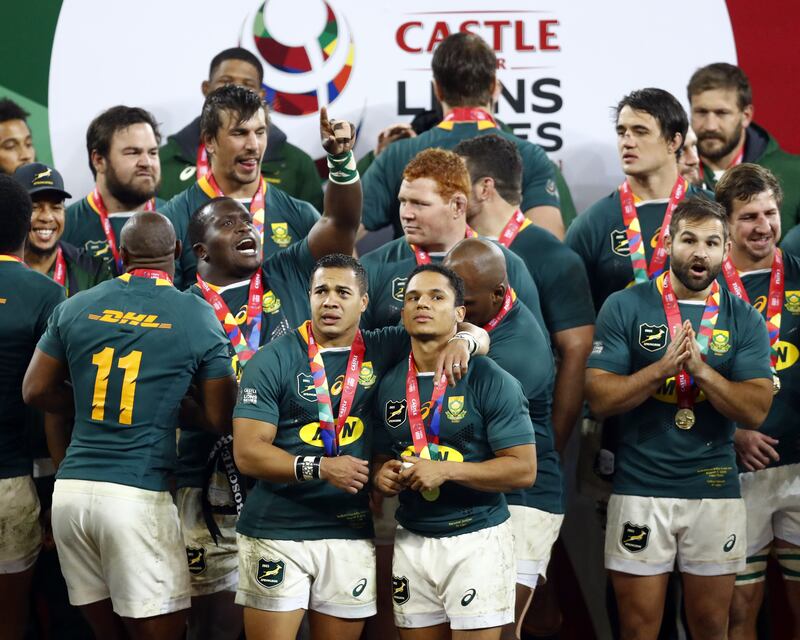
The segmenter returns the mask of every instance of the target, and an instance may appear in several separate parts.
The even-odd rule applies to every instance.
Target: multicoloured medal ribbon
[[[15,255],[7,254],[0,254],[0,262],[18,262],[24,266],[28,267],[21,258]]]
[[[496,315],[483,326],[483,329],[490,332],[497,327],[513,306],[516,299],[516,295],[512,288],[509,285],[506,290],[501,308]]]
[[[251,200],[249,209],[252,216],[253,224],[261,240],[262,248],[264,243],[265,209],[265,196],[267,188],[266,180],[260,176],[259,184],[255,194]],[[212,173],[208,174],[200,178],[197,183],[203,192],[211,198],[220,197],[224,197],[225,195],[218,185]]]
[[[66,263],[61,246],[57,246],[57,251],[53,274],[53,280],[61,286],[65,287],[67,296],[69,297],[69,291],[66,283],[67,275]]]
[[[109,217],[108,210],[103,200],[97,187],[87,196],[87,201],[91,208],[98,214],[105,237],[110,251],[111,251],[118,273],[122,273],[123,269],[115,235]],[[155,211],[155,198],[146,201],[144,208],[145,211]]]
[[[664,241],[669,232],[669,226],[675,207],[685,196],[687,189],[687,181],[679,176],[673,187],[667,208],[664,215],[657,244],[648,267],[646,260],[640,222],[637,213],[633,194],[627,179],[620,185],[619,190],[622,208],[622,214],[628,240],[630,257],[634,274],[634,279],[637,284],[647,282],[651,279],[659,276],[665,270],[667,255]]]
[[[197,274],[196,279],[201,292],[206,300],[213,308],[218,319],[221,323],[241,363],[247,362],[259,348],[261,335],[263,303],[263,279],[262,270],[258,269],[250,279],[248,298],[246,323],[247,331],[246,335],[239,327],[233,314],[221,296]]]
[[[428,264],[432,262],[429,254],[426,250],[422,249],[416,245],[408,243],[414,253],[417,265]],[[465,234],[465,238],[478,237],[478,233],[467,224]]]
[[[340,399],[338,418],[334,425],[334,421],[330,393],[323,358],[313,334],[311,321],[306,321],[302,328],[301,335],[304,335],[308,345],[308,359],[316,394],[321,436],[327,457],[339,455],[340,449],[340,433],[345,425],[351,411],[365,352],[365,344],[360,329],[356,334],[351,347]]]
[[[409,355],[406,388],[407,411],[413,444],[415,452],[419,457],[434,460],[438,459],[438,451],[441,413],[446,385],[446,378],[443,373],[439,381],[434,383],[430,405],[430,413],[431,417],[429,426],[430,438],[424,424],[417,377],[418,373],[412,351]]]
[[[744,144],[728,166],[726,170],[738,165],[743,161],[744,151]],[[704,169],[702,159],[699,163],[699,175],[700,179],[704,179]]]
[[[165,280],[170,283],[172,283],[172,279],[165,271],[149,269],[134,269],[129,272],[130,275],[138,277],[159,280]]]
[[[210,170],[208,155],[206,147],[203,143],[200,143],[197,153],[196,164],[196,177],[198,180],[207,176]]]
[[[676,389],[678,409],[675,418],[676,426],[682,429],[691,429],[695,422],[693,407],[698,390],[693,384],[691,377],[686,370],[682,369],[676,377]],[[719,313],[720,289],[718,282],[714,280],[711,286],[711,290],[705,302],[705,306],[697,335],[701,356],[705,359],[707,355]],[[675,294],[670,281],[670,271],[663,275],[662,290],[662,300],[670,335],[673,340],[682,327],[682,320],[678,300]]]
[[[521,230],[527,226],[526,222],[530,222],[518,208],[508,221],[502,231],[498,239],[499,243],[505,247],[509,248]]]
[[[482,130],[497,127],[496,121],[492,115],[484,109],[467,107],[456,107],[436,126],[446,130],[452,130],[455,123],[466,122],[476,122],[478,130]]]
[[[766,321],[770,342],[771,353],[770,357],[773,376],[773,390],[776,395],[780,389],[780,380],[777,375],[777,365],[779,357],[778,344],[780,337],[781,318],[783,305],[785,284],[784,273],[784,266],[781,249],[776,248],[771,269],[770,280],[766,310]],[[749,303],[750,299],[736,268],[728,256],[723,263],[722,270],[729,289],[735,295]]]

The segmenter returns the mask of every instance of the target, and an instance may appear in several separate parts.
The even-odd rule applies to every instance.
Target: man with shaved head
[[[203,417],[192,423],[220,432],[230,431],[236,386],[231,367],[228,341],[210,306],[192,294],[178,292],[173,286],[174,261],[181,249],[169,220],[156,212],[137,212],[128,221],[120,234],[120,253],[124,274],[73,297],[55,309],[26,373],[22,390],[25,401],[46,411],[75,417],[70,447],[58,469],[52,508],[53,531],[72,605],[79,606],[98,638],[146,637],[169,640],[183,636],[189,602],[189,576],[177,512],[167,486],[175,464],[175,430],[181,401],[194,381]]]
[[[506,492],[514,535],[517,564],[515,624],[505,625],[502,638],[515,639],[539,580],[544,581],[552,547],[558,535],[563,517],[559,456],[555,448],[551,413],[555,372],[553,357],[544,334],[532,313],[519,301],[508,280],[504,255],[498,245],[486,240],[471,238],[460,241],[449,253],[443,264],[458,274],[464,282],[465,320],[483,328],[491,334],[489,357],[519,381],[526,397],[536,438],[537,478],[533,486]]]

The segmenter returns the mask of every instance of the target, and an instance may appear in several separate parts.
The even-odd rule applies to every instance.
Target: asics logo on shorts
[[[723,547],[723,551],[727,553],[731,551],[735,545],[737,538],[735,534],[731,534],[727,539]]]
[[[473,601],[476,596],[476,589],[472,588],[466,591],[463,596],[460,602],[463,607],[467,606]]]
[[[352,595],[357,598],[362,594],[365,589],[367,584],[367,578],[362,578],[356,585],[352,591]]]

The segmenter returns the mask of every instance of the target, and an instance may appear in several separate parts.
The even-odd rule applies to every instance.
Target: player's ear
[[[360,313],[364,313],[366,311],[369,301],[369,296],[367,292],[365,292],[361,297]]]
[[[455,306],[455,312],[456,322],[459,323],[463,322],[466,314],[466,309],[464,305],[460,306]]]
[[[210,84],[208,80],[204,80],[201,84],[201,91],[204,97],[207,97],[210,91]]]
[[[453,213],[455,218],[466,214],[467,203],[468,201],[466,195],[460,192],[456,192],[451,198],[450,202]]]
[[[207,260],[207,251],[205,246],[201,241],[192,245],[192,250],[196,257],[198,263]]]

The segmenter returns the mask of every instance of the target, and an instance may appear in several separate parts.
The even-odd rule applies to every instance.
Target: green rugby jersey
[[[490,331],[491,344],[488,356],[520,383],[524,394],[528,401],[530,417],[535,432],[537,460],[537,476],[534,486],[505,494],[508,504],[532,507],[552,513],[564,513],[564,506],[562,496],[562,476],[559,456],[554,447],[554,433],[551,417],[555,369],[552,353],[541,329],[536,320],[527,308],[517,302],[494,330]]]
[[[784,253],[784,301],[782,310],[778,349],[777,373],[781,381],[781,391],[774,397],[768,417],[759,428],[760,432],[779,440],[774,447],[781,458],[777,462],[770,460],[769,467],[800,463],[800,424],[797,419],[800,412],[800,369],[797,362],[800,358],[800,259]],[[766,311],[771,269],[739,273],[743,284],[754,307],[766,318]],[[719,281],[722,287],[727,287],[724,277],[720,274]]]
[[[293,455],[314,456],[324,455],[315,390],[309,365],[304,326],[289,335],[278,339],[260,350],[245,367],[240,387],[240,398],[234,413],[234,418],[249,418],[278,426],[273,444]],[[352,495],[321,480],[298,483],[277,483],[260,480],[249,494],[237,526],[237,531],[251,537],[288,540],[345,539],[360,539],[373,537],[368,490]],[[388,368],[409,352],[410,345],[408,335],[399,326],[363,333],[365,352],[351,413],[340,435],[341,454],[370,460],[373,433],[369,423],[376,391]],[[334,416],[338,416],[339,404],[350,347],[322,349]]]
[[[309,203],[295,199],[276,187],[268,185],[265,196],[265,220],[263,244],[263,256],[265,261],[271,256],[306,237],[311,229],[319,218],[319,214]],[[191,216],[198,208],[211,200],[214,195],[207,194],[196,181],[193,185],[173,198],[163,207],[158,210],[169,218],[175,228],[176,236],[183,244],[182,255],[176,267],[175,285],[179,288],[187,288],[195,282],[196,268],[196,259],[188,238],[188,227]],[[244,201],[244,206],[249,208],[251,201]]]
[[[58,245],[61,247],[66,265],[66,280],[65,285],[66,295],[70,297],[76,293],[86,290],[113,277],[110,262],[90,255],[88,251],[76,247],[61,240]],[[55,268],[55,261],[47,274],[52,280]]]
[[[262,296],[262,326],[259,345],[263,345],[288,333],[311,316],[308,293],[309,282],[315,262],[308,247],[308,243],[305,239],[267,259],[263,272],[264,292]],[[209,454],[219,436],[205,431],[181,429],[178,447],[177,487],[203,487]],[[250,279],[222,287],[211,287],[223,298],[241,329],[246,325]],[[237,357],[232,361],[238,378],[241,378],[241,367]],[[203,298],[200,288],[195,283],[189,291]]]
[[[268,123],[267,144],[261,166],[261,173],[270,184],[277,186],[291,196],[308,202],[317,209],[321,210],[323,203],[322,181],[312,158],[302,150],[288,142],[286,134],[273,123]],[[162,179],[159,189],[159,196],[168,200],[189,187],[196,179],[196,166],[200,137],[200,116],[181,130],[167,138],[166,144],[159,149]]]
[[[109,266],[113,273],[117,275],[117,268],[115,264],[97,211],[91,205],[87,196],[73,203],[65,211],[65,228],[61,240],[87,252],[90,256],[103,259]],[[134,212],[109,213],[109,218],[118,247],[121,229]],[[156,197],[156,209],[160,211],[167,202]]]
[[[57,305],[65,299],[64,288],[43,275],[30,269],[20,262],[0,257],[0,352],[4,355],[0,360],[0,479],[32,474],[32,459],[26,426],[29,416],[22,398],[22,381],[38,341],[46,328],[48,319]]]
[[[523,165],[522,211],[538,206],[560,207],[555,168],[541,147],[491,125],[487,122],[444,122],[439,125],[413,138],[402,139],[392,143],[377,157],[363,177],[364,202],[362,222],[367,230],[375,230],[393,223],[399,219],[399,204],[397,198],[402,181],[402,174],[409,161],[420,151],[433,147],[451,149],[463,140],[480,135],[495,134],[513,142],[520,153]]]
[[[734,423],[715,410],[701,392],[694,404],[696,423],[689,431],[675,427],[674,419],[677,410],[675,378],[671,377],[643,404],[628,412],[605,421],[606,427],[618,430],[619,448],[616,454],[614,493],[632,495],[679,498],[734,498],[740,495],[733,441]],[[638,285],[611,295],[599,313],[596,326],[594,347],[587,366],[620,375],[633,374],[663,357],[669,341],[667,324],[660,289],[662,277],[653,282]],[[754,308],[722,289],[720,293],[719,315],[706,359],[707,363],[728,380],[737,382],[757,378],[771,379],[768,337],[764,321]],[[680,301],[681,318],[690,320],[697,332],[704,309],[704,301]]]
[[[177,291],[167,280],[134,277],[126,274],[73,296],[54,313],[38,346],[45,353],[68,364],[75,400],[75,425],[66,457],[58,470],[57,477],[117,483],[157,491],[168,489],[168,477],[175,467],[175,431],[179,406],[193,378],[208,379],[225,377],[232,373],[228,340],[209,305],[192,294]]]
[[[362,257],[361,261],[368,274],[370,302],[366,311],[362,316],[362,327],[372,329],[394,325],[400,322],[400,318],[408,276],[417,265],[413,251],[404,237],[389,242]],[[534,282],[521,259],[504,247],[501,247],[506,258],[509,282],[516,292],[520,300],[529,308],[545,330],[538,291]],[[439,263],[444,259],[445,253],[429,253],[432,262]]]
[[[627,236],[623,219],[619,191],[615,190],[612,194],[598,201],[577,217],[568,230],[565,242],[583,260],[588,276],[595,308],[598,312],[606,299],[613,293],[633,284],[633,273]],[[636,206],[642,232],[645,255],[648,265],[658,241],[661,226],[669,199],[637,201]],[[713,194],[690,185],[685,197],[700,196],[713,200]]]
[[[594,323],[595,315],[589,284],[584,265],[578,255],[548,231],[526,220],[509,248],[515,254],[523,260],[535,283],[540,296],[541,310],[547,331],[552,334],[565,330]]]
[[[492,459],[495,451],[536,442],[528,405],[519,383],[489,358],[479,356],[472,359],[466,375],[453,387],[447,387],[444,393],[440,424],[439,455],[441,459],[456,462],[480,462]],[[444,482],[434,500],[427,500],[421,493],[409,489],[402,491],[396,517],[401,526],[417,534],[432,537],[441,537],[464,534],[500,524],[509,517],[506,499],[502,493],[477,491],[454,482]],[[384,430],[377,438],[376,450],[398,457],[402,454],[409,455],[414,453],[406,406],[406,380],[408,365],[407,356],[385,375],[378,390],[376,409]],[[433,373],[418,374],[418,386],[426,428],[429,424],[430,399],[433,391]]]
[[[780,246],[785,254],[791,254],[796,256],[800,256],[800,226],[795,226],[784,236],[780,243]]]

